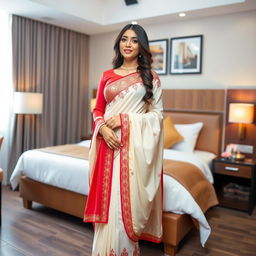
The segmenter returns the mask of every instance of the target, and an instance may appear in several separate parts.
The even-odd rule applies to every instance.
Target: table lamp
[[[253,123],[254,115],[254,104],[238,103],[230,103],[229,106],[229,122],[232,123],[238,123],[239,125],[239,136],[240,140],[244,140],[246,137],[246,128],[245,124],[248,124]]]

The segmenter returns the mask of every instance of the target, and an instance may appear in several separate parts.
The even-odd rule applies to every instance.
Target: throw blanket
[[[205,176],[199,169],[199,168],[190,163],[180,161],[164,159],[163,164],[163,170],[164,174],[171,176],[184,186],[189,192],[200,207],[204,213],[211,207],[218,204],[217,197],[214,188],[211,183],[207,180]],[[89,148],[75,144],[66,144],[68,145],[63,145],[43,148],[39,150],[49,153],[51,153],[88,160]]]
[[[89,150],[89,148],[75,144],[67,144],[65,145],[61,145],[57,146],[47,147],[39,149],[37,149],[44,152],[51,153],[61,155],[69,156],[70,157],[79,158],[83,159],[88,160]]]
[[[163,172],[168,175],[174,178],[186,188],[200,207],[203,212],[205,212],[211,207],[218,204],[218,200],[214,188],[210,182],[206,179],[205,175],[201,172],[199,168],[194,165],[190,163],[180,161],[164,159],[163,164]]]

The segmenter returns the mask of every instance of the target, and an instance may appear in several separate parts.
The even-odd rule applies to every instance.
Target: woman
[[[96,104],[93,114],[94,120],[94,131],[89,155],[90,171],[90,191],[85,209],[84,222],[94,222],[95,232],[93,244],[92,255],[99,256],[139,255],[138,239],[142,239],[160,243],[162,236],[162,154],[163,150],[162,133],[162,104],[160,82],[156,73],[151,70],[152,57],[149,48],[147,35],[142,27],[136,24],[128,24],[122,30],[116,39],[114,47],[115,55],[113,62],[113,69],[104,72],[101,79],[98,90]]]

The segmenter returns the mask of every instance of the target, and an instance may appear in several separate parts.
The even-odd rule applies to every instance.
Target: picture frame
[[[203,39],[203,35],[196,35],[192,36],[180,37],[170,38],[170,74],[202,74],[202,57]]]
[[[162,75],[167,75],[168,66],[167,68],[168,62],[168,39],[161,39],[157,40],[153,40],[149,41],[149,46],[152,56],[153,61],[152,66],[152,68],[157,74]]]

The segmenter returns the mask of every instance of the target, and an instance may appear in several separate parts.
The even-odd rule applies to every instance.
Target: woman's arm
[[[104,89],[106,82],[104,78],[104,73],[103,73],[98,89],[96,100],[96,104],[94,109],[93,111],[94,129],[97,125],[98,126],[99,132],[103,137],[105,141],[109,148],[114,149],[118,149],[120,146],[120,142],[114,131],[106,125],[104,118],[105,110],[107,102],[104,96]]]
[[[97,92],[95,108],[93,110],[93,117],[94,125],[93,129],[94,129],[96,125],[102,126],[105,122],[104,117],[106,105],[106,101],[104,95],[104,89],[106,81],[105,82],[104,76],[104,72],[103,74],[100,81]]]

